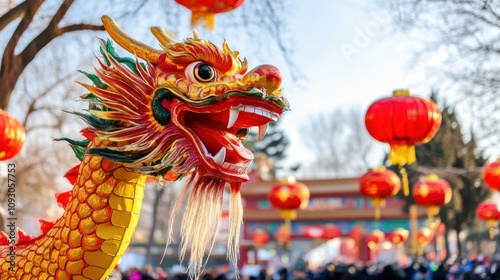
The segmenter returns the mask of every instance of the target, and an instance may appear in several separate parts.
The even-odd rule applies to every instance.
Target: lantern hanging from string
[[[370,170],[360,177],[359,180],[360,191],[362,195],[372,198],[372,203],[375,208],[375,219],[378,221],[380,218],[380,208],[385,206],[385,202],[386,198],[393,196],[399,191],[401,183],[400,179],[396,173],[388,169],[383,166]]]
[[[399,228],[395,230],[386,235],[386,240],[398,246],[398,247],[402,247],[402,246],[408,239],[409,235],[409,231],[405,229],[401,228]]]
[[[429,221],[432,227],[433,221],[433,217],[439,214],[440,207],[448,203],[451,199],[452,195],[452,191],[451,187],[447,181],[441,178],[434,174],[430,174],[415,184],[412,193],[415,203],[421,206],[427,207]]]
[[[282,218],[286,220],[292,220],[296,219],[298,209],[304,209],[308,204],[310,193],[308,188],[305,184],[298,182],[292,177],[291,177],[273,186],[270,190],[268,194],[268,198],[271,204],[275,207],[280,209],[280,213]]]
[[[261,247],[265,245],[269,240],[270,238],[268,233],[264,230],[259,228],[254,231],[252,235],[252,240],[257,247]]]
[[[0,161],[8,160],[16,156],[21,150],[25,140],[25,130],[22,124],[11,115],[5,111],[0,109]]]
[[[497,161],[492,162],[488,162],[483,166],[482,173],[483,178],[486,185],[493,190],[498,191],[500,191],[500,159],[495,160]]]
[[[424,227],[420,229],[419,230],[417,234],[417,240],[420,246],[425,246],[430,242],[431,242],[434,235],[432,230],[428,227]]]
[[[424,227],[420,229],[419,229],[417,233],[417,240],[418,244],[417,247],[418,255],[421,256],[423,255],[423,251],[424,247],[428,245],[432,240],[434,236],[434,235],[433,231],[429,228],[428,227]]]
[[[488,201],[479,204],[476,209],[476,214],[478,218],[485,221],[487,226],[489,229],[490,239],[493,239],[495,233],[495,229],[497,228],[499,220],[500,220],[500,211],[499,206],[495,203]]]
[[[341,229],[337,226],[333,224],[329,223],[323,227],[323,233],[321,237],[324,240],[330,240],[341,236]]]
[[[385,236],[385,234],[381,231],[377,229],[371,232],[366,236],[365,240],[368,246],[371,250],[375,249],[382,240],[384,240]]]
[[[426,143],[432,139],[439,129],[442,118],[441,114],[437,106],[432,100],[411,96],[409,90],[395,90],[392,97],[379,99],[370,105],[365,115],[365,125],[370,135],[377,140],[389,144],[390,148],[389,159],[393,165],[398,165],[403,179],[403,189],[405,197],[409,195],[406,170],[404,164],[412,164],[416,159],[414,146]]]
[[[286,248],[289,244],[291,239],[291,234],[290,230],[286,224],[282,224],[284,225],[280,225],[278,229],[274,235],[274,237],[276,240],[278,244],[282,245]]]
[[[201,24],[205,27],[209,29],[214,29],[215,25],[215,15],[219,13],[223,13],[231,11],[237,8],[243,4],[244,0],[174,0],[179,4],[187,8],[192,11],[191,20],[191,25],[194,26]]]
[[[359,240],[364,237],[364,232],[362,227],[358,225],[354,226],[349,234],[349,236],[355,240]]]

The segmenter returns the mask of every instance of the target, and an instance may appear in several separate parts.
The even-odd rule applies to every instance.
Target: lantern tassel
[[[215,13],[209,12],[205,12],[195,11],[197,12],[192,12],[191,24],[193,28],[199,24],[210,30],[214,30],[215,26]]]
[[[405,197],[409,196],[409,186],[408,175],[405,168],[402,166],[400,166],[400,173],[402,178],[403,192],[403,193]]]
[[[294,209],[282,209],[280,212],[280,216],[285,220],[295,220],[297,216],[297,211]]]
[[[411,164],[415,162],[416,160],[415,148],[416,147],[407,145],[395,144],[396,145],[391,145],[390,150],[389,158],[390,162],[394,165],[398,165]]]
[[[377,224],[380,219],[381,215],[381,208],[379,207],[375,207],[375,219],[377,222]]]
[[[440,211],[440,210],[439,206],[429,206],[427,210],[428,214],[429,226],[433,229],[437,226],[435,222],[434,217],[438,215]]]
[[[489,229],[489,235],[491,240],[494,239],[495,233],[495,229],[496,229],[498,225],[498,221],[494,220],[488,220],[487,219],[486,224]]]

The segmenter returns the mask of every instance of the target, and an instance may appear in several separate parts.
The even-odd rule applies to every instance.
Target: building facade
[[[307,185],[310,191],[309,205],[304,209],[298,210],[296,219],[291,222],[291,242],[288,249],[287,261],[293,262],[296,258],[307,256],[308,252],[312,252],[322,244],[327,244],[326,240],[320,240],[309,237],[307,232],[310,227],[332,224],[340,228],[341,237],[328,241],[330,246],[329,253],[325,258],[338,258],[342,260],[351,262],[372,260],[380,255],[381,251],[376,256],[364,241],[364,236],[375,229],[388,233],[397,228],[411,229],[423,224],[426,217],[426,208],[418,208],[412,221],[409,214],[403,211],[404,201],[394,197],[387,199],[385,207],[381,209],[381,218],[378,222],[374,217],[375,210],[370,199],[362,196],[359,191],[358,178],[342,178],[340,179],[330,179],[296,180]],[[244,203],[244,224],[241,253],[241,264],[260,262],[259,255],[269,261],[285,248],[281,247],[274,236],[278,229],[284,222],[280,215],[280,209],[274,208],[270,203],[267,197],[271,187],[280,182],[275,180],[263,180],[253,177],[251,181],[242,186],[241,190]],[[261,250],[256,250],[252,240],[252,234],[258,229],[264,229],[270,235],[270,240]],[[259,254],[262,249],[273,252],[271,256],[264,254]],[[361,228],[363,234],[358,233]]]

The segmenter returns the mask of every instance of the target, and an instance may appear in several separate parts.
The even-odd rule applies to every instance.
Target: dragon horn
[[[136,55],[141,58],[153,63],[157,63],[159,55],[161,54],[161,51],[157,50],[142,43],[132,38],[123,31],[117,24],[114,19],[109,16],[105,15],[101,19],[103,23],[104,27],[114,41],[119,45],[131,53]]]
[[[169,36],[167,32],[166,32],[160,27],[154,26],[150,28],[150,29],[152,33],[158,40],[163,47],[167,47],[169,44],[173,43],[177,43],[177,41],[170,36]]]

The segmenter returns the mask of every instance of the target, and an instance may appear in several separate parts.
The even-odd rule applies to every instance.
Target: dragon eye
[[[214,67],[209,64],[205,63],[206,62],[196,61],[198,62],[191,63],[186,69],[186,75],[189,79],[193,81],[204,82],[211,82],[215,80],[216,76],[216,71]]]

